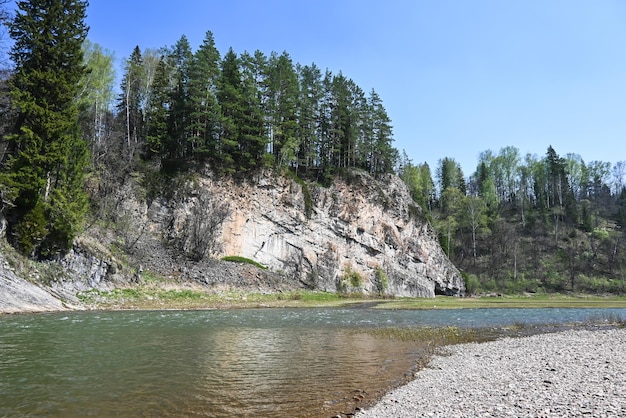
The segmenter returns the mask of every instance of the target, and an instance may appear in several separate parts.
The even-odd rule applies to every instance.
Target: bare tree
[[[615,190],[615,196],[618,196],[621,192],[621,191],[624,186],[624,178],[626,174],[626,161],[618,161],[614,166],[612,171],[613,179],[613,183]]]
[[[221,228],[223,223],[231,214],[231,208],[229,204],[206,194],[203,194],[198,197],[190,215],[186,220],[183,229],[181,243],[183,251],[193,260],[200,261],[209,254],[217,252],[221,249],[221,242],[219,238]]]

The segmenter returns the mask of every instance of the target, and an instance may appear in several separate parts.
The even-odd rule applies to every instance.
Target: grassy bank
[[[453,309],[476,308],[626,308],[626,296],[607,296],[576,294],[534,294],[528,295],[488,296],[463,298],[445,297],[437,297],[433,299],[420,299],[408,298],[398,299],[386,302],[378,307],[390,309]]]
[[[90,290],[79,295],[80,300],[86,305],[95,309],[212,309],[278,307],[337,307],[354,306],[365,303],[380,309],[454,309],[477,308],[546,308],[550,307],[573,308],[626,308],[626,296],[563,295],[559,294],[541,294],[526,296],[491,296],[464,298],[446,297],[442,296],[431,299],[415,298],[381,299],[361,297],[348,297],[336,293],[305,291],[299,291],[268,293],[259,293],[234,290],[218,290],[194,287],[140,285],[135,287],[120,288],[109,291]]]
[[[106,291],[90,290],[79,295],[79,299],[86,305],[94,309],[207,309],[293,307],[337,307],[362,302],[362,299],[345,299],[334,293],[304,291],[300,292],[268,293],[259,293],[234,290],[212,291],[190,288],[177,288],[167,289],[139,286]]]

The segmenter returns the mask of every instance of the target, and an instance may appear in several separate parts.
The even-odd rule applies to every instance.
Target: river
[[[447,326],[498,329],[513,324],[552,324],[575,323],[612,315],[626,318],[626,309],[485,309],[397,311],[371,309],[263,309],[184,311],[83,312],[0,316],[0,416],[187,416],[212,417],[253,416],[257,417],[330,416],[353,409],[361,399],[372,400],[409,377],[423,352],[415,342],[384,338],[367,331],[373,328],[390,327],[410,328]]]

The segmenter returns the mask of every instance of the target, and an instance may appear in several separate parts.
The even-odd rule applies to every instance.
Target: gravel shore
[[[445,348],[442,355],[435,357],[424,370],[420,371],[414,381],[391,392],[372,408],[357,414],[358,418],[377,417],[572,417],[578,416],[597,417],[626,417],[626,329],[590,331],[582,330],[538,335],[522,338],[508,338],[483,344],[466,344]]]

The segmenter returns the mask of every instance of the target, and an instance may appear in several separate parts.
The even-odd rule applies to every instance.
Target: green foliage
[[[350,291],[358,290],[362,287],[364,283],[362,275],[357,271],[352,269],[352,266],[346,265],[343,273],[339,280],[338,286],[338,290],[342,293],[346,293]]]
[[[464,279],[465,285],[465,290],[467,295],[474,295],[480,293],[481,289],[481,284],[476,275],[464,273],[462,275]]]
[[[17,224],[14,228],[15,242],[17,248],[25,255],[33,255],[38,247],[48,234],[48,221],[45,212],[43,203],[38,202],[33,209],[27,212],[23,218]]]
[[[384,295],[389,286],[389,281],[387,273],[381,267],[377,266],[376,265],[375,272],[375,280],[377,288],[379,295]]]
[[[223,262],[224,261],[233,262],[239,263],[250,264],[265,270],[267,267],[253,260],[244,257],[238,256],[226,256],[222,257]]]
[[[164,57],[162,57],[158,62],[151,88],[150,100],[149,100],[146,111],[146,139],[147,151],[149,154],[162,155],[166,154],[166,145],[169,137],[168,124],[168,110],[170,99],[169,71]]]
[[[583,291],[583,281],[577,278],[582,274],[588,277],[617,277],[617,285],[587,286],[587,288],[610,288],[616,291],[624,288],[626,267],[625,237],[621,219],[625,213],[626,191],[620,193],[619,185],[623,183],[623,164],[616,163],[611,177],[611,164],[596,161],[586,164],[579,155],[568,154],[567,158],[561,158],[551,146],[543,158],[527,155],[523,159],[514,147],[504,147],[497,155],[489,150],[481,153],[476,171],[465,183],[457,163],[451,158],[441,159],[437,172],[439,188],[429,201],[423,193],[421,173],[406,156],[401,161],[399,172],[415,199],[428,204],[427,219],[431,220],[442,248],[456,266],[466,273],[468,293],[497,292],[501,293]]]
[[[14,133],[9,137],[15,151],[10,157],[0,177],[0,183],[4,184],[8,195],[14,199],[14,205],[8,213],[10,236],[18,249],[25,254],[47,258],[67,250],[81,227],[87,208],[87,199],[82,186],[88,158],[87,146],[80,134],[78,97],[85,72],[82,47],[87,31],[84,21],[87,3],[79,1],[52,7],[45,1],[18,2],[18,12],[9,26],[11,35],[15,42],[11,54],[16,67],[11,89],[12,102],[19,113]]]

